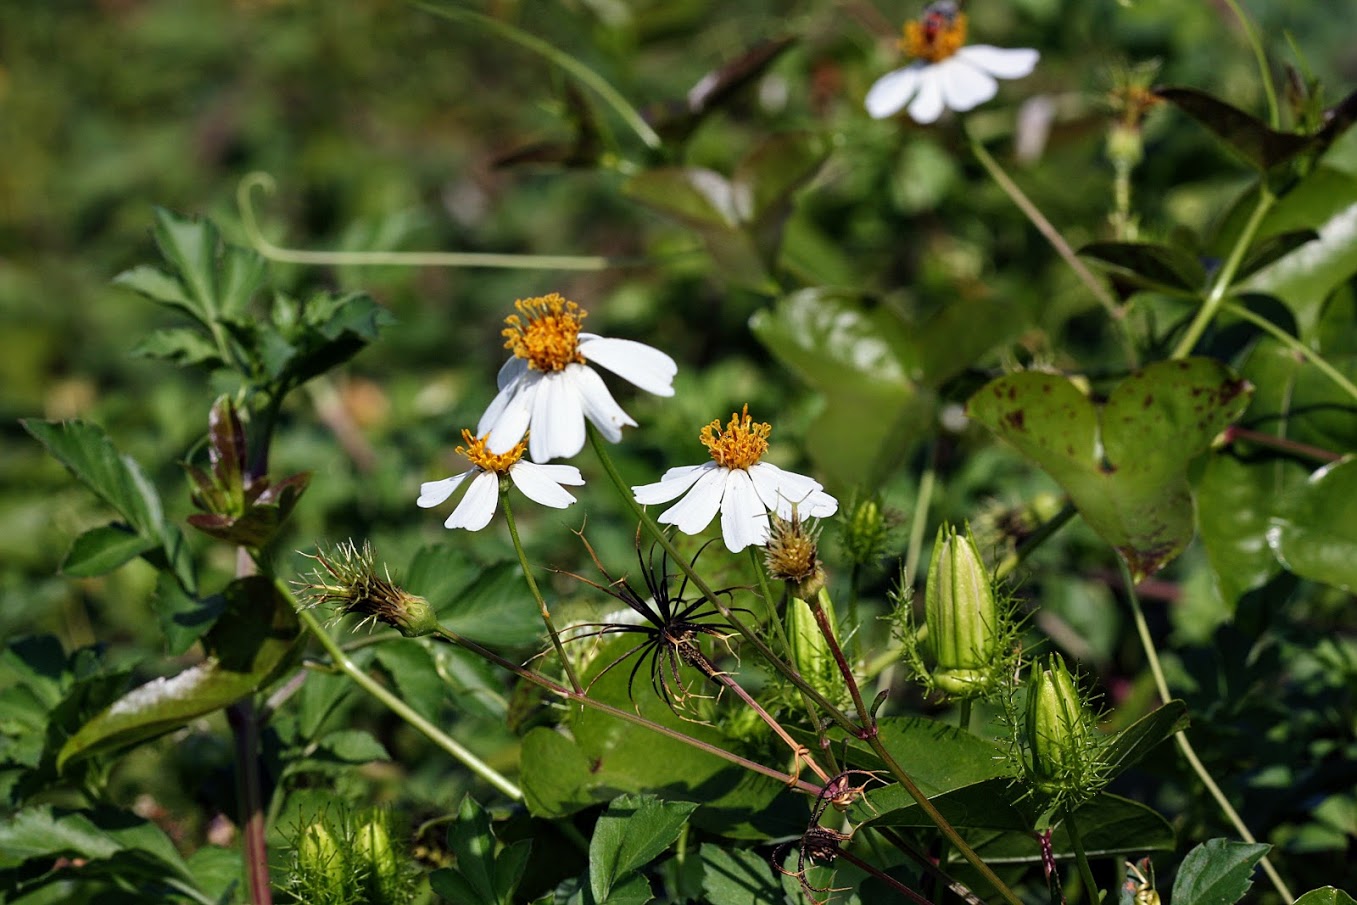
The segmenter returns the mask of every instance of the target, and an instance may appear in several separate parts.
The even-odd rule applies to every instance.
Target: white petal
[[[583,447],[585,438],[584,420],[579,397],[570,372],[565,371],[544,375],[532,409],[529,442],[529,454],[534,462],[545,462],[554,458],[567,458],[578,454]]]
[[[944,105],[940,80],[935,65],[927,68],[921,76],[918,90],[908,107],[908,114],[919,123],[928,124],[936,121],[943,111]]]
[[[507,453],[521,440],[528,429],[535,400],[541,386],[543,375],[537,372],[527,372],[513,385],[502,390],[478,423],[477,437],[489,435],[486,446],[491,452],[497,454]]]
[[[561,487],[549,469],[562,468],[574,472],[572,484],[582,484],[583,480],[577,469],[570,466],[543,466],[524,461],[520,461],[510,468],[509,475],[512,481],[525,496],[537,503],[554,508],[564,509],[576,501],[575,497]]]
[[[959,48],[955,57],[963,60],[995,77],[1005,79],[1013,79],[1025,77],[1031,73],[1039,59],[1038,51],[1027,48],[1004,49],[988,45],[970,45]]]
[[[417,501],[417,505],[423,508],[431,508],[439,505],[448,499],[464,479],[478,470],[474,468],[468,471],[456,476],[437,481],[422,483],[420,496]]]
[[[916,63],[907,67],[895,70],[884,75],[876,81],[866,95],[865,106],[868,113],[874,118],[879,119],[891,116],[899,112],[915,94],[919,86],[921,75],[927,64]]]
[[[450,529],[463,528],[472,531],[478,531],[486,526],[495,512],[498,495],[498,476],[491,472],[481,472],[471,483],[461,501],[445,522],[445,527]]]
[[[802,517],[825,518],[833,515],[838,510],[838,500],[823,490],[818,490],[811,494],[805,501],[798,505],[798,512]]]
[[[699,533],[707,527],[722,504],[727,468],[716,467],[705,472],[683,499],[660,515],[658,520],[663,523],[675,525],[683,533],[691,535]]]
[[[620,441],[622,426],[636,426],[636,422],[618,405],[597,373],[585,365],[571,364],[565,370],[577,394],[585,415],[609,441],[615,443]]]
[[[945,106],[959,112],[967,111],[993,98],[997,90],[997,83],[992,76],[961,58],[953,56],[937,66],[937,76]]]
[[[637,503],[648,505],[667,502],[680,496],[706,472],[718,468],[712,460],[700,465],[675,467],[666,471],[659,482],[631,487]]]
[[[497,373],[497,388],[503,389],[522,377],[529,369],[528,361],[515,355],[509,358]]]
[[[822,485],[813,479],[796,473],[783,470],[770,463],[760,462],[748,469],[751,479],[761,501],[767,509],[776,512],[785,519],[790,518],[792,505],[796,504],[801,515],[808,515],[802,504],[814,494],[822,490]]]
[[[579,351],[586,359],[608,370],[647,392],[662,396],[673,396],[672,381],[677,372],[677,365],[670,356],[648,345],[630,340],[598,337],[592,334],[581,333],[579,339]]]
[[[738,552],[751,545],[766,545],[769,533],[767,513],[748,472],[742,469],[730,469],[721,506],[721,523],[724,542],[731,552]]]

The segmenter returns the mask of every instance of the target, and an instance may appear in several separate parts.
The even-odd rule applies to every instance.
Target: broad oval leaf
[[[1348,590],[1357,589],[1357,458],[1350,456],[1314,473],[1306,483],[1294,489],[1280,504],[1278,514],[1272,518],[1267,537],[1270,547],[1285,567],[1296,575]]]
[[[1110,781],[1143,758],[1149,751],[1176,733],[1186,729],[1189,723],[1186,706],[1182,700],[1172,700],[1121,731],[1111,739],[1101,755],[1108,768],[1106,779]]]
[[[1272,846],[1264,844],[1235,842],[1227,839],[1218,838],[1209,840],[1190,851],[1181,864],[1173,888],[1170,900],[1174,905],[1230,905],[1241,900],[1252,884],[1251,875],[1257,863]]]
[[[1328,886],[1310,891],[1297,898],[1293,905],[1357,905],[1357,900],[1347,893],[1332,886]]]
[[[1123,381],[1099,408],[1065,377],[1037,372],[1010,374],[992,381],[970,398],[968,413],[1050,474],[1067,492],[1089,525],[1125,557],[1137,580],[1153,573],[1180,554],[1194,535],[1193,505],[1186,469],[1192,458],[1208,449],[1214,437],[1244,411],[1253,388],[1220,362],[1200,358],[1154,363]]]

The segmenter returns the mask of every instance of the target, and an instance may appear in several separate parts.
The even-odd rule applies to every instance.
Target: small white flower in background
[[[655,395],[670,396],[677,366],[671,357],[643,343],[579,332],[586,312],[574,303],[554,294],[514,302],[519,313],[506,318],[505,346],[514,353],[497,375],[499,392],[479,421],[477,435],[488,438],[488,449],[495,454],[507,453],[528,433],[530,458],[536,463],[578,454],[585,443],[585,417],[611,442],[619,442],[622,426],[636,426],[636,422],[616,403],[600,376],[588,365],[596,364]]]
[[[865,99],[866,109],[873,118],[888,118],[907,106],[909,115],[918,122],[926,124],[936,121],[946,108],[963,113],[993,98],[997,91],[997,79],[1015,79],[1030,75],[1040,55],[1035,49],[1006,49],[985,45],[965,45],[967,18],[951,0],[943,0],[927,5],[920,20],[906,23],[899,47],[916,62],[884,75],[873,84]]]
[[[564,465],[540,465],[520,460],[530,441],[521,440],[505,454],[495,454],[487,449],[486,438],[474,438],[469,431],[463,429],[462,436],[468,446],[458,446],[456,450],[473,465],[468,471],[442,480],[423,483],[417,504],[424,508],[438,506],[449,498],[460,485],[471,479],[463,497],[444,524],[449,529],[464,528],[475,532],[488,524],[496,509],[501,475],[506,475],[525,496],[537,503],[562,510],[577,501],[562,485],[583,485],[584,481],[578,469]]]
[[[769,423],[754,423],[745,406],[741,415],[734,415],[723,431],[718,418],[702,429],[699,439],[709,449],[713,462],[669,469],[657,483],[632,487],[636,501],[644,505],[657,504],[684,497],[660,515],[659,522],[674,525],[689,536],[703,531],[720,510],[723,540],[730,551],[737,552],[751,545],[766,545],[769,537],[769,510],[790,521],[794,507],[800,518],[822,518],[834,514],[839,504],[813,479],[761,461],[768,448]]]

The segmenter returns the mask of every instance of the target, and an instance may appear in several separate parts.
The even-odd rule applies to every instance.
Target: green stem
[[[237,202],[243,231],[249,244],[263,257],[277,262],[322,266],[466,267],[582,271],[599,271],[636,263],[632,260],[595,256],[509,254],[463,252],[311,251],[278,246],[267,239],[260,229],[251,200],[252,191],[258,188],[271,195],[276,189],[276,182],[268,173],[252,172],[242,178],[237,189]]]
[[[1219,310],[1248,249],[1265,216],[1277,199],[1267,186],[1265,179],[1259,178],[1259,200],[1216,277],[1202,305],[1185,333],[1170,356],[1172,360],[1185,358],[1189,355]]]
[[[1081,877],[1086,890],[1087,899],[1095,905],[1099,901],[1098,888],[1088,861],[1081,835],[1074,820],[1073,809],[1066,806],[1064,810],[1064,820],[1065,828],[1074,849],[1076,862]]]
[[[499,491],[513,545],[519,559],[523,574],[532,596],[539,606],[540,613],[550,638],[572,687],[578,693],[582,693],[583,688],[577,676],[572,662],[566,653],[546,603],[535,580],[518,532],[509,499],[510,480],[506,474],[499,477]]]
[[[301,621],[328,654],[333,664],[352,681],[439,747],[512,800],[521,801],[523,796],[522,790],[426,719],[356,665],[322,627],[308,608],[301,606],[284,583],[274,582],[281,593],[291,601]]]
[[[1244,12],[1236,0],[1225,0],[1241,23],[1247,40],[1255,57],[1269,110],[1269,122],[1273,130],[1280,129],[1280,110],[1271,70],[1267,62],[1266,55],[1256,28],[1253,23]]]
[[[1135,582],[1124,559],[1118,554],[1117,559],[1136,629],[1158,692],[1162,700],[1166,702],[1172,699],[1135,587]],[[1242,839],[1249,843],[1256,843],[1256,839],[1198,757],[1185,732],[1179,730],[1174,737],[1177,745],[1190,766]],[[1265,855],[1260,863],[1278,893],[1288,902],[1293,902],[1295,898],[1269,859]]]
[[[1298,339],[1268,320],[1254,313],[1244,306],[1234,302],[1225,302],[1222,307],[1231,314],[1256,326],[1276,339],[1296,354],[1304,358],[1357,402],[1357,386],[1329,363],[1325,358]]]
[[[912,584],[916,582],[916,571],[921,555],[934,485],[936,478],[936,463],[934,454],[930,454],[929,464],[921,476],[915,504],[904,567],[906,579]],[[934,453],[937,447],[934,443]]]
[[[416,6],[432,14],[449,20],[471,22],[487,28],[546,59],[598,94],[638,136],[650,149],[660,149],[663,143],[658,134],[612,85],[577,59],[552,44],[500,20],[469,10],[448,5],[417,2]]]
[[[1120,339],[1128,365],[1133,369],[1138,367],[1138,357],[1127,328],[1124,309],[1077,255],[1061,234],[1000,166],[965,125],[963,120],[963,131],[976,158],[999,186],[1042,235],[1091,292],[1109,315]]]
[[[590,441],[605,471],[640,522],[677,564],[693,584],[742,638],[757,650],[770,665],[822,707],[825,713],[850,734],[867,742],[885,766],[930,819],[966,859],[1010,905],[1022,905],[1021,901],[953,828],[881,742],[871,723],[870,716],[865,707],[858,708],[862,725],[857,724],[805,681],[796,670],[777,657],[759,635],[748,628],[722,599],[718,597],[677,550],[666,534],[644,508],[638,503],[607,452],[603,438],[593,426],[588,426]]]

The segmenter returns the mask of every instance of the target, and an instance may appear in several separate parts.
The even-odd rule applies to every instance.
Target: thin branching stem
[[[1074,819],[1073,808],[1066,807],[1063,814],[1065,829],[1074,850],[1077,867],[1081,878],[1086,889],[1086,895],[1089,901],[1096,904],[1099,900],[1097,885],[1092,873],[1085,850],[1081,834]]]
[[[1240,22],[1246,38],[1255,58],[1268,108],[1270,127],[1275,130],[1280,129],[1280,110],[1273,76],[1257,28],[1241,7],[1237,0],[1226,0],[1227,4]]]

